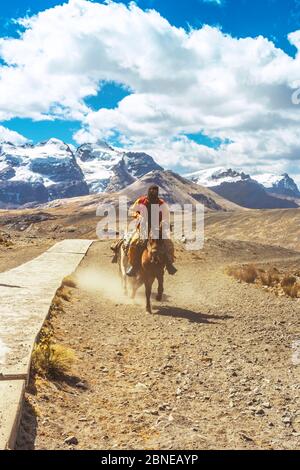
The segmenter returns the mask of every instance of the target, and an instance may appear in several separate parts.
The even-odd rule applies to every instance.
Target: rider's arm
[[[140,203],[140,199],[139,197],[129,209],[129,216],[136,218],[139,216],[140,212],[138,209],[138,207]]]

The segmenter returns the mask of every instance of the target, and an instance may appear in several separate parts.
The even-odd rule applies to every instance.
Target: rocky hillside
[[[181,207],[185,204],[190,204],[194,206],[198,203],[202,203],[206,209],[211,210],[222,211],[242,209],[242,208],[219,196],[209,189],[191,182],[185,178],[171,171],[156,171],[158,170],[150,172],[129,186],[120,191],[119,195],[126,196],[130,202],[134,201],[139,195],[148,193],[147,192],[149,185],[156,184],[160,187],[160,196],[169,204],[180,204]]]

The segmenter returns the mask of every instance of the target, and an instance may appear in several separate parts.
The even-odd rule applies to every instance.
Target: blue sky
[[[300,29],[300,0],[187,0],[183,2],[168,0],[136,0],[137,10],[129,6],[129,2],[108,2],[77,0],[66,2],[51,0],[12,0],[2,3],[0,13],[0,36],[4,39],[0,45],[0,135],[14,139],[13,131],[34,142],[56,137],[73,144],[79,144],[84,141],[102,138],[115,145],[151,151],[164,166],[182,167],[191,170],[216,165],[240,164],[256,172],[271,170],[298,172],[298,158],[300,154],[298,109],[290,103],[291,90],[300,79],[300,63],[296,52],[300,46],[300,34],[288,35]],[[16,23],[14,19],[28,17],[27,25]],[[36,23],[32,17],[39,12],[44,12]],[[161,15],[151,14],[143,14],[151,8]],[[97,4],[105,4],[104,9],[95,8]],[[53,8],[68,3],[64,9]],[[61,11],[66,17],[61,21]]]
[[[294,56],[296,50],[287,39],[287,34],[299,28],[300,20],[300,0],[187,0],[183,2],[171,0],[139,0],[135,2],[143,9],[155,9],[173,25],[185,28],[198,28],[205,24],[218,26],[225,32],[237,37],[253,37],[262,35],[270,39],[279,47]],[[54,135],[71,143],[74,130],[79,128],[80,124],[73,121],[58,120],[54,122],[44,121],[35,121],[17,118],[2,124],[8,128],[16,131],[24,135],[33,141],[44,140]],[[0,19],[0,37],[18,37],[18,31],[24,31],[20,26],[13,23],[12,19],[34,14],[65,2],[61,1],[51,0],[11,0],[1,4]],[[124,88],[113,83],[108,83],[97,96],[93,96],[86,99],[86,103],[93,109],[102,107],[107,108],[115,107],[120,100],[129,93]],[[198,136],[192,136],[197,142],[201,141],[210,145],[217,145],[214,140],[210,141]],[[116,0],[117,3],[129,3]]]

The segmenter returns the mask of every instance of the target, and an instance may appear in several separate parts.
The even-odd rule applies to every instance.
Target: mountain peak
[[[279,175],[268,173],[262,174],[254,176],[253,179],[264,186],[267,191],[270,192],[293,197],[300,197],[300,192],[298,187],[294,180],[286,173]]]
[[[250,179],[250,176],[239,170],[223,167],[217,167],[204,170],[200,170],[196,172],[186,175],[186,177],[194,182],[203,186],[210,187],[216,186],[225,183],[232,183],[244,180]]]

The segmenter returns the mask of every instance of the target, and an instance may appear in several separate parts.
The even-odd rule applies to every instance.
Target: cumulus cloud
[[[10,142],[16,144],[23,144],[27,142],[28,140],[27,138],[16,132],[8,129],[0,125],[0,142],[5,142],[3,141]]]
[[[130,147],[151,152],[165,166],[191,170],[211,165],[243,165],[254,169],[286,171],[290,168],[297,174],[295,162],[300,154],[299,126],[300,122],[299,108],[291,102],[292,93],[300,78],[300,31],[291,32],[288,39],[298,50],[296,57],[291,57],[263,36],[252,38],[234,38],[214,27],[206,26],[188,31],[173,26],[155,10],[144,11],[133,3],[128,6],[112,2],[101,4],[83,0],[69,0],[69,2],[20,21],[25,30],[19,38],[0,38],[0,55],[5,63],[0,69],[0,121],[16,116],[37,119],[52,119],[56,117],[82,121],[82,129],[74,135],[78,143],[113,138]],[[131,91],[114,109],[91,110],[84,101],[87,96],[96,95],[104,82],[109,80],[121,84]],[[202,133],[212,138],[218,137],[223,143],[217,148],[210,148],[192,141],[186,135]]]

